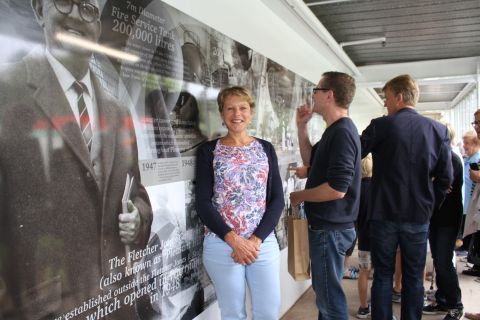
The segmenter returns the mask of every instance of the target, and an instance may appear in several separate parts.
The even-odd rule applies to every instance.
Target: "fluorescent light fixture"
[[[57,33],[56,38],[60,41],[76,46],[81,47],[93,51],[105,54],[105,55],[124,60],[131,62],[137,62],[141,59],[138,56],[118,50],[110,48],[88,40],[83,39],[78,37],[63,33]]]
[[[330,4],[334,3],[349,2],[354,0],[325,0],[323,1],[319,1],[308,3],[305,4],[308,6],[308,7],[320,5]]]
[[[386,41],[386,37],[376,37],[378,38],[374,38],[361,40],[346,42],[342,42],[338,44],[342,47],[355,45],[370,44],[368,43],[382,42],[383,46],[384,45]]]

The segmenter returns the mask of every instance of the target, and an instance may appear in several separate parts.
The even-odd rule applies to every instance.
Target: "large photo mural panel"
[[[281,250],[287,246],[286,218],[291,209],[287,195],[304,183],[288,171],[288,166],[299,161],[294,109],[310,98],[312,84],[274,61],[158,0],[87,0],[80,3],[68,0],[0,0],[0,40],[3,44],[0,59],[0,319],[193,319],[216,300],[215,290],[201,262],[204,228],[194,208],[195,168],[195,151],[203,142],[225,135],[216,101],[217,93],[225,86],[244,85],[252,91],[256,100],[255,114],[250,129],[250,134],[272,142],[277,152],[287,206],[275,230]]]

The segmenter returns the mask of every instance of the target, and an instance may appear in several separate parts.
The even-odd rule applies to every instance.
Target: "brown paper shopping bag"
[[[301,219],[296,216],[288,216],[288,271],[293,278],[298,281],[310,279],[310,260],[309,253],[308,230],[308,223],[306,219]]]

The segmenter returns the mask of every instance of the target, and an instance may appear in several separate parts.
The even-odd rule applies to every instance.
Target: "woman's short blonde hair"
[[[455,144],[455,139],[456,135],[455,131],[453,127],[450,123],[443,121],[439,121],[444,125],[445,125],[448,131],[449,136],[451,145],[454,146]]]
[[[249,105],[252,110],[252,112],[255,107],[255,102],[253,96],[250,91],[246,88],[241,86],[231,86],[233,87],[228,87],[221,90],[218,95],[217,97],[218,109],[220,113],[223,111],[224,104],[226,99],[230,96],[238,96],[245,99],[245,100]]]
[[[362,178],[366,177],[370,177],[372,176],[373,164],[372,154],[370,152],[366,157],[362,159],[361,163],[362,169]]]

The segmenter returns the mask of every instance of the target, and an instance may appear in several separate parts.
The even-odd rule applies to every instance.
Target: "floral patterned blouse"
[[[219,140],[216,145],[214,152],[214,159],[213,163],[214,173],[214,194],[212,200],[214,206],[227,224],[239,235],[246,238],[251,236],[259,224],[262,218],[266,208],[266,194],[269,166],[267,156],[261,144],[256,140],[245,146],[240,147],[224,146]],[[206,234],[215,234],[207,229]]]

